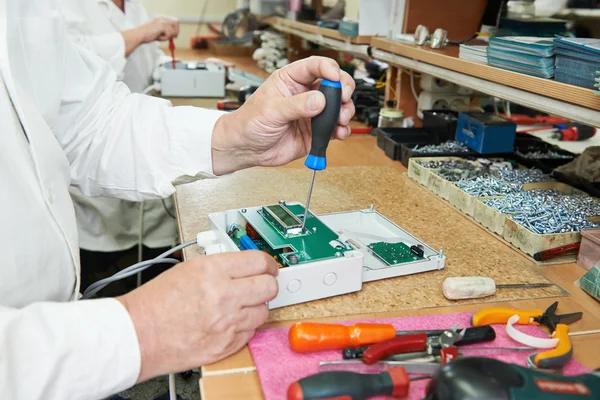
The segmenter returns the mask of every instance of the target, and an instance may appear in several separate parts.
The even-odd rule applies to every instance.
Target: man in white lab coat
[[[324,108],[325,98],[313,89],[319,78],[342,80],[344,105],[334,136],[347,138],[354,107],[350,100],[354,83],[332,60],[313,58],[294,63],[273,74],[239,111],[229,114],[189,107],[173,107],[165,100],[130,93],[124,84],[116,82],[114,70],[97,56],[67,41],[63,18],[54,0],[0,0],[0,253],[0,399],[99,399],[157,375],[186,370],[222,359],[240,349],[267,318],[266,302],[277,294],[277,267],[273,259],[261,252],[244,252],[196,258],[174,267],[138,289],[119,298],[77,301],[79,286],[78,240],[74,211],[67,187],[75,185],[87,196],[115,196],[132,201],[172,196],[176,183],[218,176],[255,165],[278,166],[305,155],[310,142],[310,119]]]
[[[152,83],[152,77],[159,64],[167,59],[157,44],[157,40],[168,40],[178,35],[179,25],[176,19],[161,16],[149,21],[145,8],[140,0],[59,0],[58,4],[64,16],[68,34],[72,42],[79,44],[107,61],[117,73],[118,79],[123,81],[133,93],[143,93]],[[117,272],[117,260],[122,257],[123,252],[136,246],[140,238],[144,248],[144,256],[157,255],[174,245],[177,239],[177,222],[166,212],[165,207],[173,208],[171,199],[147,200],[139,204],[115,198],[83,196],[78,188],[71,188],[78,226],[81,263],[82,291],[94,281]],[[163,270],[156,267],[144,274],[145,280],[149,280]],[[134,276],[124,285],[131,286],[136,281]],[[112,293],[123,293],[122,286]],[[143,214],[139,213],[143,206]]]

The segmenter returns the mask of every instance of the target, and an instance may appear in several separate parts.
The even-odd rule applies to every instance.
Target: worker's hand
[[[277,281],[278,267],[274,259],[264,252],[256,251],[244,251],[196,258],[178,265],[137,289],[119,298],[127,309],[132,319],[138,336],[142,357],[142,364],[138,382],[157,376],[188,370],[215,362],[237,352],[253,337],[256,328],[266,322],[268,314],[267,302],[275,298],[278,291]]]
[[[150,43],[156,41],[166,41],[173,38],[176,38],[179,34],[180,29],[178,20],[172,17],[164,16],[158,16],[153,20],[138,27],[142,43]]]
[[[350,121],[355,111],[351,98],[355,85],[354,80],[332,59],[321,57],[311,57],[290,64],[274,72],[245,103],[241,108],[234,112],[221,117],[215,126],[212,139],[214,173],[220,175],[253,166],[280,166],[306,155],[311,148],[311,118],[319,114],[325,108],[325,96],[317,90],[322,78],[342,82],[342,106],[334,138],[345,139],[350,135]]]

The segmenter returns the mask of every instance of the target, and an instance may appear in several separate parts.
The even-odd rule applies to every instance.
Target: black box
[[[532,136],[528,137],[521,137],[518,135],[515,142],[514,157],[520,164],[532,168],[538,168],[543,172],[549,174],[556,168],[572,161],[576,157],[574,154],[543,141],[540,139]],[[568,156],[571,158],[545,158],[535,159],[524,157],[523,154],[533,153],[538,151],[543,152],[552,151],[562,155]]]
[[[441,109],[437,110],[423,110],[423,128],[432,133],[436,134],[441,142],[455,139],[458,120],[458,113],[454,111]]]
[[[564,183],[583,191],[589,194],[594,197],[600,197],[600,183],[594,182],[590,182],[579,177],[575,175],[569,174],[553,171],[552,176],[557,180]]]
[[[385,152],[388,157],[394,160],[400,160],[400,148],[402,143],[411,142],[426,144],[432,144],[437,142],[436,138],[434,134],[428,132],[424,129],[420,128],[375,128],[373,133],[377,135],[377,145]]]

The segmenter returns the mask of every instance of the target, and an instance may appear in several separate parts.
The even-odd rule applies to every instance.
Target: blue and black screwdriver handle
[[[308,195],[305,207],[305,212],[302,224],[302,229],[304,229],[308,213],[316,172],[326,169],[327,164],[326,159],[326,152],[332,135],[337,125],[341,108],[342,96],[342,87],[340,82],[323,79],[318,90],[324,94],[326,102],[324,110],[318,115],[312,118],[311,125],[312,136],[310,152],[305,162],[306,167],[313,170],[313,174],[309,188]]]

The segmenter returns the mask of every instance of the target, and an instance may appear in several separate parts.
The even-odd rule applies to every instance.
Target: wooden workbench
[[[358,177],[339,178],[346,172],[356,174],[375,172],[385,176],[386,180],[396,183],[401,181],[406,171],[400,164],[389,159],[377,146],[373,137],[360,135],[341,142],[332,142],[328,154],[329,173],[336,179],[355,186],[346,190],[351,195],[366,189],[354,184]],[[220,182],[209,182],[216,187],[214,193],[202,182],[178,187],[177,202],[177,212],[183,240],[190,240],[194,231],[202,228],[206,222],[206,209],[218,210],[229,205],[224,203],[233,201],[242,206],[244,202],[256,202],[262,195],[279,198],[281,190],[274,183],[268,193],[257,194],[242,190],[224,193]],[[200,383],[202,399],[261,399],[262,395],[254,364],[248,349],[244,348],[239,353],[220,362],[202,368],[203,376]],[[560,304],[559,312],[583,311],[584,318],[570,327],[574,331],[595,330],[600,328],[600,305],[573,284],[586,272],[575,264],[569,264],[546,267],[537,267],[499,241],[495,246],[502,251],[502,258],[509,258],[514,263],[521,263],[551,280],[567,292],[567,296],[558,297]],[[340,315],[320,319],[328,321],[347,319],[393,317],[475,311],[483,307],[479,304],[431,307],[425,304],[417,309],[388,309],[384,312],[374,313],[366,312],[346,317]],[[600,336],[589,335],[573,338],[575,358],[589,368],[600,367]],[[447,205],[434,203],[443,202],[430,193],[419,196],[431,196],[424,204],[436,207],[447,208],[445,217],[452,221],[452,232],[466,231],[475,232],[487,243],[497,240]],[[282,168],[267,170],[250,170],[241,174],[255,179],[263,174],[266,178],[273,175],[289,176],[297,180],[304,170],[302,161],[298,160]],[[485,307],[495,306],[522,308],[545,308],[555,299],[537,298],[533,299],[485,304]],[[481,256],[481,248],[475,242],[461,246],[461,254],[449,255],[450,262],[457,257],[463,259]],[[303,308],[288,307],[292,311],[278,310],[275,314],[289,320],[268,323],[265,327],[283,326],[291,324],[295,311],[306,312]],[[250,59],[226,57],[226,61],[236,62],[236,66],[257,75],[265,76]],[[362,306],[372,303],[371,310],[381,310],[378,290],[369,290],[362,294],[361,301]],[[200,105],[207,107],[214,106],[215,99],[203,100],[175,100],[176,104]],[[378,196],[377,209],[394,207],[393,196]],[[193,51],[186,52],[180,51],[178,57],[195,59],[209,57],[209,53]],[[427,212],[419,208],[420,204],[414,204],[405,211],[415,214]],[[331,304],[331,298],[310,303],[312,308]],[[189,249],[185,254],[186,258],[198,255],[197,250]],[[290,188],[291,193],[298,193],[298,188]],[[481,271],[473,267],[473,275]],[[341,207],[354,204],[342,204],[339,199]],[[435,280],[430,285],[439,285]],[[404,192],[393,195],[404,196]],[[363,179],[370,179],[367,173]]]
[[[249,350],[245,348],[239,353],[216,364],[203,367],[203,377],[201,381],[202,398],[206,400],[215,399],[262,399],[259,382]],[[498,242],[507,253],[524,263],[529,263],[531,267],[567,291],[570,295],[558,298],[562,312],[581,310],[585,313],[583,319],[570,327],[574,331],[591,330],[600,329],[600,305],[574,285],[574,281],[586,272],[575,264],[569,264],[547,267],[536,267],[506,246]],[[329,170],[334,172],[350,165],[386,167],[380,171],[392,171],[399,176],[406,171],[401,165],[388,159],[381,150],[376,147],[375,139],[371,137],[353,137],[344,142],[332,142],[328,156]],[[202,196],[201,203],[211,203],[211,198],[206,196],[207,192],[200,185],[179,188],[177,203],[180,222],[183,228],[201,222],[189,222],[205,219],[204,215],[193,214],[193,210],[200,211],[199,200],[195,195]],[[482,304],[461,306],[425,308],[414,310],[391,311],[373,314],[366,313],[349,317],[337,316],[323,320],[391,317],[447,313],[465,311],[475,311],[482,308]],[[600,355],[599,336],[580,336],[573,339],[575,350],[575,358],[590,368],[597,368]],[[499,303],[487,303],[484,307],[495,306],[522,308],[545,308],[554,300],[548,299],[534,299]],[[458,232],[464,229],[475,229],[482,235],[488,235],[491,241],[493,237],[447,206],[450,212],[455,213],[457,220],[453,219],[453,230]],[[461,256],[478,257],[481,250],[477,245],[466,246]],[[283,174],[294,174],[296,168],[304,168],[300,160],[278,170]],[[248,201],[253,202],[254,193],[230,193],[230,196],[239,196],[241,202]],[[378,310],[380,299],[376,291],[372,291],[373,310]],[[290,325],[293,321],[268,323],[267,327]],[[223,201],[223,193],[214,193],[214,202]],[[330,301],[326,299],[311,303],[313,308]],[[368,295],[361,298],[361,305],[370,300]],[[425,212],[415,204],[414,213]],[[184,240],[191,238],[191,232],[184,232]],[[384,208],[390,205],[380,202],[376,205]],[[192,250],[185,255],[188,257],[196,255]],[[272,195],[277,196],[278,189],[274,187]],[[360,186],[352,190],[361,191]],[[478,274],[479,270],[474,270],[472,274]],[[230,205],[219,204],[224,208]],[[263,170],[265,175],[271,171]]]

